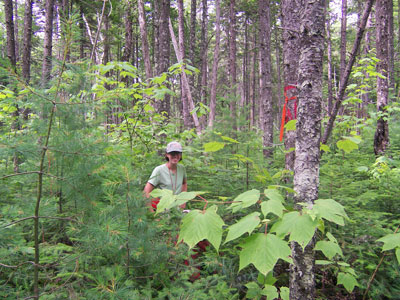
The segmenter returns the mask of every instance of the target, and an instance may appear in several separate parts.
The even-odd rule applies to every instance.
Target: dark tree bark
[[[299,60],[299,30],[300,20],[301,0],[283,0],[281,3],[281,7],[283,31],[282,33],[283,37],[283,55],[284,87],[291,86],[297,86],[297,75]],[[287,131],[284,138],[285,150],[288,151],[295,148],[295,139],[296,135],[295,131]],[[285,157],[285,167],[287,170],[294,171],[295,151],[289,151]],[[290,116],[295,117],[295,100],[291,100],[286,103],[286,111],[290,111]],[[287,90],[287,97],[289,98],[297,96],[297,88]]]
[[[189,37],[190,35],[189,42],[189,58],[191,62],[192,65],[195,65],[195,55],[196,35],[196,20],[197,4],[197,0],[191,0],[191,11],[190,28],[190,32]]]
[[[210,103],[210,111],[209,115],[208,126],[212,128],[214,124],[216,113],[216,104],[217,82],[217,76],[220,47],[220,31],[221,33],[220,24],[220,0],[216,0],[215,4],[216,14],[216,22],[215,27],[216,25],[215,40],[215,46],[213,60],[211,79]]]
[[[298,71],[298,98],[299,102],[296,135],[296,158],[294,168],[294,188],[296,192],[295,203],[302,202],[312,204],[318,198],[321,122],[322,92],[323,64],[325,29],[325,7],[324,0],[303,0],[300,21],[299,51],[300,55]],[[290,268],[290,299],[303,300],[315,300],[315,292],[314,255],[313,251],[314,244],[314,238],[303,250],[300,245],[295,242],[292,243],[292,255],[293,263]]]
[[[253,41],[253,49],[254,49],[251,54],[252,55],[251,60],[250,81],[250,105],[249,103],[250,109],[250,125],[249,123],[250,128],[254,128],[252,127],[255,126],[256,122],[256,87],[256,67],[258,54],[257,47],[257,30],[254,30]]]
[[[208,23],[208,0],[202,0],[202,16],[201,29],[200,62],[199,87],[199,96],[200,102],[206,104],[207,102],[206,95],[208,76],[208,62],[207,55],[208,47],[207,43],[208,29],[207,31]]]
[[[273,117],[272,94],[271,64],[270,42],[271,38],[270,11],[269,0],[259,0],[259,29],[260,73],[260,124],[263,131],[263,151],[264,157],[269,158],[273,155]]]
[[[46,15],[44,34],[44,48],[43,53],[42,76],[42,85],[45,87],[50,79],[52,66],[52,55],[53,39],[52,41],[53,33],[53,29],[54,7],[54,0],[46,0],[45,7],[45,17]]]
[[[159,30],[159,34],[158,38],[159,42],[159,52],[158,56],[159,58],[157,74],[160,74],[167,71],[170,63],[170,41],[171,39],[169,29],[169,22],[168,22],[170,15],[170,0],[160,0],[160,11]],[[166,95],[163,101],[159,102],[156,107],[159,113],[163,113],[169,116],[171,111],[170,96]]]
[[[19,62],[20,58],[19,35],[19,30],[18,21],[19,17],[18,12],[18,1],[15,1],[14,4],[14,21],[15,19],[14,26],[15,45],[16,61],[17,62]]]
[[[321,142],[322,144],[326,144],[329,137],[332,131],[334,122],[344,97],[345,90],[347,86],[351,71],[361,42],[366,25],[369,15],[371,11],[374,0],[369,0],[365,3],[365,7],[360,21],[358,27],[356,38],[346,66],[345,72],[340,80],[340,86],[333,109],[325,129]]]
[[[229,17],[229,70],[231,90],[231,94],[232,98],[230,104],[230,112],[234,130],[237,130],[237,125],[236,114],[237,116],[236,107],[236,99],[234,99],[237,94],[237,79],[236,56],[237,51],[236,46],[236,0],[230,0]]]
[[[386,113],[386,107],[388,103],[389,93],[388,67],[389,59],[389,16],[390,10],[389,5],[392,4],[390,0],[378,0],[376,6],[376,20],[377,28],[376,41],[377,57],[379,61],[377,64],[377,72],[381,73],[385,78],[377,77],[377,108],[378,116],[377,127],[374,139],[374,150],[376,155],[384,155],[389,145],[389,131]]]
[[[126,1],[125,3],[126,7],[125,14],[124,12],[125,18],[124,16],[125,22],[125,40],[122,58],[122,61],[130,62],[133,56],[133,22],[132,9],[133,11],[132,2],[130,1]]]
[[[15,38],[13,10],[13,1],[11,0],[4,0],[5,13],[5,17],[7,36],[7,55],[9,60],[10,60],[12,68],[16,71],[16,53]]]
[[[22,63],[22,77],[26,83],[29,83],[30,79],[31,56],[32,44],[32,10],[33,0],[25,0],[25,4],[24,27],[23,40]]]
[[[142,50],[145,69],[146,74],[146,78],[149,79],[153,77],[153,73],[150,58],[150,54],[148,41],[146,23],[145,13],[143,0],[138,0],[139,23],[140,27],[140,31],[142,43]]]

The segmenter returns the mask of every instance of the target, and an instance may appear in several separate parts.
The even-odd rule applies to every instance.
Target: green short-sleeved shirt
[[[173,190],[174,194],[181,194],[183,181],[186,180],[186,172],[185,167],[179,164],[177,166],[177,171],[175,174],[169,170],[165,163],[155,168],[152,173],[148,182],[156,188]]]

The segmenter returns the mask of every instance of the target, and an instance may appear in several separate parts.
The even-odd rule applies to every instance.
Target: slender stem
[[[367,285],[367,287],[365,291],[363,296],[363,300],[365,300],[370,289],[373,281],[378,271],[384,260],[384,259],[388,254],[387,252],[383,252],[380,260],[369,281]],[[400,226],[400,224],[394,232],[396,234],[399,230]]]
[[[208,200],[207,200],[203,197],[199,195],[197,196],[202,199],[204,202],[205,200],[205,205],[203,209],[203,211],[204,213],[208,204]]]

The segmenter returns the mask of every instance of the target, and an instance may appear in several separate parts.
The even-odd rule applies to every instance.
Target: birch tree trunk
[[[329,1],[326,1],[326,11],[327,16],[326,25],[326,31],[327,53],[327,60],[328,68],[327,73],[328,80],[327,84],[328,88],[328,95],[327,114],[329,115],[331,114],[333,103],[333,70],[332,53],[332,49],[331,28],[331,20],[330,16],[327,12],[328,12],[329,5]]]
[[[214,124],[216,113],[216,104],[217,82],[217,76],[218,66],[220,47],[220,31],[221,33],[220,24],[220,0],[216,0],[215,4],[216,14],[216,22],[215,27],[216,25],[215,40],[215,47],[214,51],[212,71],[211,80],[210,103],[210,110],[208,124],[209,127],[212,128]]]
[[[283,55],[284,87],[290,86],[290,85],[297,87],[297,73],[299,61],[299,33],[301,1],[299,0],[282,0],[281,5],[283,32]],[[285,168],[288,170],[293,171],[295,158],[295,143],[296,131],[286,131],[284,138],[285,150],[288,151],[285,157]],[[290,111],[291,116],[294,117],[296,113],[295,110],[295,100],[291,100],[286,102],[286,111]],[[298,92],[296,88],[287,90],[287,97],[289,98],[298,96]],[[285,120],[287,119],[285,115]]]
[[[50,79],[52,66],[52,51],[53,43],[52,39],[53,35],[53,28],[54,6],[54,0],[46,0],[45,5],[45,12],[46,18],[45,22],[44,37],[43,61],[42,68],[42,85],[45,87]]]
[[[260,116],[261,128],[263,131],[263,153],[265,158],[270,158],[273,154],[273,118],[272,95],[271,65],[270,41],[271,39],[270,14],[270,9],[269,0],[259,0],[259,38],[260,44],[259,48],[260,62]]]
[[[322,87],[324,46],[325,8],[324,0],[303,0],[300,21],[299,51],[300,55],[298,71],[298,98],[299,102],[296,135],[296,158],[294,168],[294,188],[296,192],[295,203],[302,202],[312,204],[318,198],[321,122]],[[303,250],[299,244],[292,242],[292,255],[293,263],[290,268],[290,299],[303,300],[315,300],[314,247],[314,238]]]
[[[378,0],[376,6],[376,20],[377,28],[376,41],[377,57],[379,61],[377,64],[377,72],[381,73],[385,78],[377,77],[377,108],[378,116],[377,127],[374,139],[374,151],[376,155],[384,155],[389,145],[389,131],[386,113],[386,107],[388,103],[389,91],[388,71],[389,51],[389,10],[390,12],[389,6],[392,2],[389,0]]]

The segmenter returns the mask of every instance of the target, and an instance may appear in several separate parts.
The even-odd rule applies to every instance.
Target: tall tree
[[[265,158],[271,157],[273,153],[273,117],[272,94],[271,62],[270,43],[271,37],[270,14],[270,9],[269,0],[259,0],[259,40],[260,70],[260,124],[263,131],[263,153]]]
[[[158,53],[159,60],[158,64],[157,75],[167,71],[170,63],[170,57],[171,53],[170,48],[170,42],[171,38],[169,28],[170,6],[170,0],[160,0],[160,8],[159,31],[158,39],[159,43],[159,55]],[[171,110],[170,97],[169,95],[166,95],[163,101],[160,101],[157,106],[157,111],[169,115]]]
[[[22,77],[26,83],[29,83],[30,79],[31,58],[32,40],[32,10],[33,0],[25,0],[25,5],[24,24],[23,39],[22,62]]]
[[[193,66],[195,62],[195,55],[196,27],[196,22],[197,4],[197,0],[191,0],[190,26],[189,43],[189,58],[191,62]]]
[[[14,27],[13,6],[13,1],[11,0],[4,0],[5,14],[6,27],[7,35],[7,55],[13,69],[16,70],[16,56],[15,35]]]
[[[215,4],[216,14],[216,19],[215,30],[216,28],[215,37],[215,46],[213,60],[211,79],[210,103],[210,111],[209,115],[208,126],[212,128],[214,124],[216,113],[216,105],[217,83],[217,79],[218,67],[220,47],[220,31],[221,33],[220,24],[220,0],[216,0]]]
[[[300,54],[298,74],[299,105],[296,134],[296,158],[294,168],[294,188],[296,192],[295,201],[312,204],[318,198],[321,122],[322,87],[325,28],[325,18],[324,14],[325,8],[324,0],[303,0],[300,20],[299,50]],[[292,255],[293,263],[290,269],[290,299],[303,300],[315,300],[314,252],[314,238],[304,249],[296,242],[292,242]]]
[[[208,25],[208,0],[202,0],[202,16],[201,27],[200,50],[200,64],[199,85],[199,89],[200,93],[199,97],[201,102],[205,104],[207,103],[206,95],[208,76],[208,62],[207,53],[208,47],[207,43],[208,31],[207,29]]]
[[[231,117],[233,124],[233,129],[235,130],[237,129],[236,110],[236,99],[233,99],[236,97],[237,83],[236,53],[237,53],[236,36],[236,0],[231,0],[229,10],[229,70],[231,89],[231,96],[232,98],[230,103],[230,107]]]
[[[44,34],[44,48],[43,53],[42,76],[42,85],[45,86],[50,79],[52,66],[52,59],[53,37],[53,29],[54,7],[54,0],[46,0],[45,5],[45,17],[46,15]]]
[[[300,11],[302,4],[300,0],[282,0],[281,5],[281,9],[283,30],[282,34],[283,42],[283,56],[284,86],[286,90],[287,98],[289,99],[297,96],[297,89],[295,88],[288,89],[289,86],[297,87],[297,73],[299,61],[299,39]],[[292,150],[295,148],[295,138],[296,134],[295,131],[286,131],[284,142],[287,153],[285,157],[285,169],[293,171],[295,158],[295,151]],[[286,109],[284,119],[286,122],[291,116],[292,118],[296,115],[295,108],[295,100],[285,101]]]
[[[132,12],[133,8],[132,6],[132,2],[128,0],[129,1],[125,1],[125,6],[126,8],[124,13],[125,37],[125,41],[123,50],[122,61],[125,61],[130,62],[132,57],[133,57],[133,26],[133,19]]]
[[[148,39],[147,35],[146,20],[144,8],[144,4],[143,0],[138,0],[139,23],[140,27],[140,31],[142,43],[142,51],[145,69],[146,74],[146,78],[148,79],[153,77],[153,73],[150,58],[150,53]]]
[[[388,7],[388,59],[389,57],[388,64],[388,68],[389,90],[389,97],[393,98],[394,96],[395,84],[394,72],[395,74],[394,57],[394,31],[393,10],[393,0],[389,0]]]
[[[327,73],[327,77],[328,83],[327,81],[328,93],[328,103],[327,107],[328,111],[328,115],[330,115],[332,110],[333,102],[333,70],[332,51],[332,47],[331,26],[331,18],[329,14],[327,13],[329,10],[329,1],[326,1],[326,13],[327,17],[326,24],[326,31],[327,53],[327,62],[328,68]]]
[[[178,7],[178,40],[180,55],[183,64],[185,57],[184,23],[184,9],[183,0],[179,0],[177,1]],[[186,91],[185,87],[182,81],[182,74],[181,77],[181,98],[183,115],[183,119],[185,128],[190,128],[192,123],[191,120],[190,113]]]
[[[342,4],[341,13],[342,13],[341,18],[341,31],[340,52],[340,76],[344,76],[343,75],[345,71],[346,63],[346,56],[347,32],[347,0],[342,0]]]
[[[378,116],[377,127],[374,139],[374,150],[376,155],[384,155],[389,145],[389,131],[386,113],[386,107],[388,103],[389,93],[388,66],[389,62],[389,16],[391,1],[389,0],[378,0],[376,6],[376,25],[377,23],[376,41],[377,57],[379,61],[377,64],[377,71],[383,75],[383,77],[377,76],[377,106]]]

